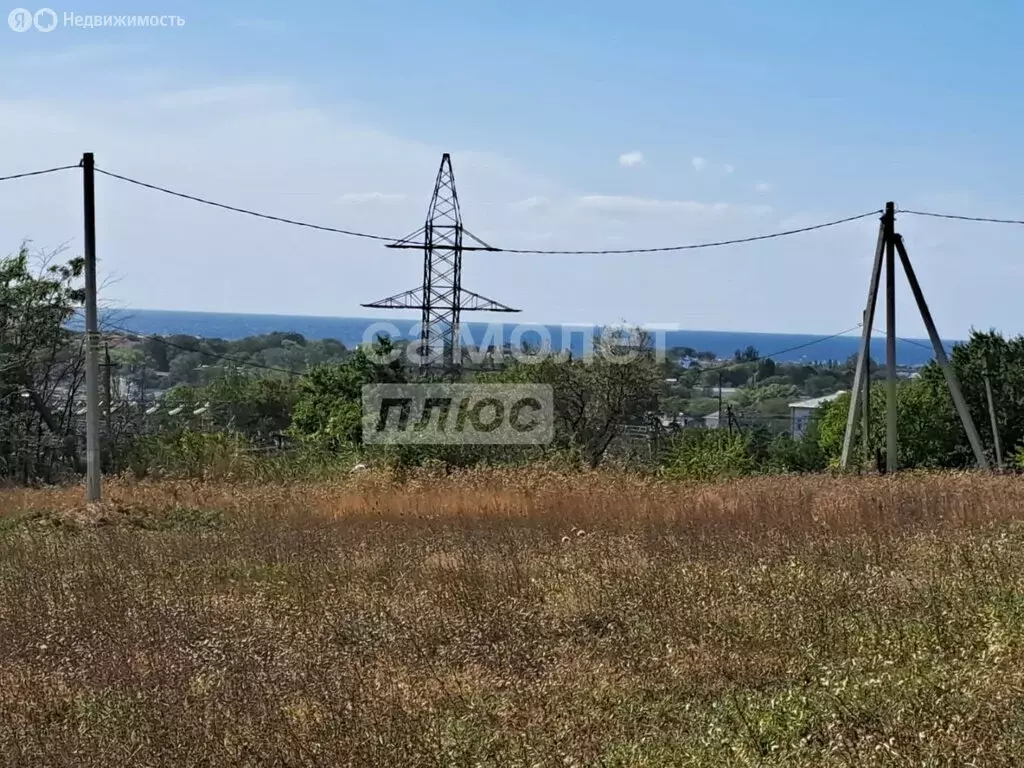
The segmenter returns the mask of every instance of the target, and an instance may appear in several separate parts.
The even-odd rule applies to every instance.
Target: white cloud
[[[643,153],[639,151],[630,151],[619,156],[619,164],[624,167],[633,167],[643,164],[645,160]]]
[[[650,197],[629,197],[620,172],[609,164],[587,190],[574,186],[572,163],[543,168],[495,153],[487,126],[466,125],[465,142],[484,149],[473,153],[421,140],[417,119],[387,130],[353,117],[374,110],[318,96],[287,81],[235,80],[215,74],[188,76],[173,52],[154,46],[145,59],[111,50],[68,53],[64,63],[41,69],[19,67],[14,54],[0,54],[0,65],[19,73],[0,95],[0,145],[24,148],[10,172],[77,163],[83,151],[94,151],[100,168],[189,194],[289,219],[398,238],[421,227],[442,151],[450,150],[467,229],[497,247],[566,250],[660,247],[743,237],[788,229],[770,206],[687,199],[690,193],[649,192]],[[244,216],[101,176],[97,177],[99,282],[118,277],[100,296],[105,305],[191,310],[411,318],[417,313],[372,312],[358,305],[420,285],[423,254],[385,249],[383,244]],[[606,322],[620,315],[650,323],[699,317],[699,327],[829,333],[853,325],[860,316],[868,273],[855,259],[874,249],[878,221],[870,219],[799,236],[688,254],[573,257],[466,253],[464,287],[521,309],[524,321],[587,317]],[[901,223],[942,333],[958,334],[971,325],[1020,328],[1013,310],[1013,284],[998,267],[966,274],[953,268],[952,258],[923,244],[939,224],[905,216]],[[70,254],[81,253],[81,175],[68,171],[0,184],[0,252],[13,252],[24,237],[43,249],[67,242]],[[958,230],[949,223],[949,252],[965,252],[981,236],[986,253],[1013,253],[1020,235],[1000,228]],[[828,208],[819,199],[804,199],[814,205],[800,216],[811,225],[850,214]],[[366,205],[339,205],[341,193],[365,196]],[[820,280],[836,290],[806,291]],[[979,304],[968,299],[981,294],[998,299]],[[473,319],[509,320],[508,316],[473,315]]]
[[[0,98],[0,143],[27,148],[15,170],[77,163],[83,150],[95,151],[98,167],[135,179],[229,205],[314,224],[396,238],[421,227],[443,150],[450,150],[467,229],[487,241],[512,217],[506,201],[534,196],[567,197],[567,192],[540,173],[493,153],[438,146],[380,130],[349,118],[345,108],[322,104],[285,85],[215,80],[191,82],[155,73],[122,90],[90,85],[98,76],[88,72],[62,79],[29,77]],[[246,216],[99,176],[96,181],[100,279],[119,278],[101,297],[104,303],[123,307],[348,316],[368,313],[358,305],[417,286],[422,268],[406,252],[385,250],[383,244]],[[71,253],[81,252],[80,185],[71,171],[0,184],[0,231],[7,233],[0,252],[14,251],[23,238],[44,249],[67,242]],[[467,254],[466,288],[511,304],[523,303],[527,286],[507,287],[519,268],[512,260],[479,257]],[[494,244],[513,248],[523,241],[516,226]],[[556,220],[549,228],[557,233],[566,223]]]
[[[548,209],[551,205],[550,199],[544,196],[532,196],[511,204],[513,208],[525,210],[536,211]]]
[[[771,207],[762,205],[740,205],[723,202],[708,203],[684,200],[668,200],[626,196],[602,195],[589,195],[578,198],[577,203],[582,209],[615,216],[628,216],[632,215],[670,212],[701,215],[720,215],[726,213],[741,213],[761,215],[771,213]]]
[[[735,166],[731,164],[725,164],[723,168],[723,169],[726,174],[730,174],[734,173],[735,169]]]
[[[764,193],[770,192],[773,188],[771,184],[766,182],[759,182],[755,184],[755,189],[757,192]]]
[[[707,161],[702,157],[697,156],[692,159],[692,164],[694,168],[698,172],[703,170],[707,166]]]
[[[233,105],[244,104],[251,105],[277,103],[292,96],[293,89],[285,85],[269,83],[246,83],[190,88],[162,93],[146,99],[146,103],[150,106],[168,110],[176,110],[207,107],[226,104]]]
[[[338,203],[344,205],[356,205],[377,203],[384,204],[391,204],[403,201],[407,199],[407,195],[398,193],[367,192],[369,193],[348,193],[343,195],[338,198]]]

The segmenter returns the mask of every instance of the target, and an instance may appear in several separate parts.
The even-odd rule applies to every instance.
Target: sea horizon
[[[148,336],[184,335],[233,341],[274,332],[297,333],[310,340],[334,339],[351,348],[363,342],[368,329],[383,330],[402,339],[411,338],[420,321],[415,318],[376,317],[340,317],[263,313],[259,314],[134,308],[100,309],[100,322],[112,330],[129,331]],[[657,341],[666,348],[685,347],[714,353],[718,358],[730,358],[737,351],[753,345],[762,356],[785,362],[809,362],[842,361],[859,352],[860,330],[843,334],[774,333],[761,331],[690,330],[664,323],[646,325],[658,334]],[[496,343],[485,338],[488,332],[500,334],[500,343],[525,340],[534,345],[547,341],[556,349],[563,349],[562,330],[572,329],[566,345],[577,354],[584,348],[584,334],[578,331],[620,325],[616,323],[590,323],[496,322],[462,321],[463,344]],[[930,341],[920,339],[898,339],[897,344],[897,363],[904,366],[924,365],[933,358]],[[872,358],[885,359],[885,337],[873,336],[871,344]],[[947,353],[958,340],[943,340]],[[81,314],[72,325],[81,328]]]

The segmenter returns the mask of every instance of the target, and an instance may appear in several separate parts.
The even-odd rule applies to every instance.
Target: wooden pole
[[[867,353],[861,362],[863,369],[862,439],[863,464],[870,464],[871,458],[870,424],[871,418],[871,374],[870,335],[872,331],[873,317],[868,317],[866,311],[864,323],[868,330],[869,341],[867,348]]]
[[[104,363],[103,365],[105,373],[105,422],[107,449],[109,453],[109,465],[110,471],[116,472],[115,459],[114,461],[115,453],[112,424],[112,366],[109,353],[109,346],[106,342],[104,345]]]
[[[997,418],[992,391],[988,368],[986,367],[984,371],[984,380],[993,437],[997,469],[1002,472],[1003,464],[1001,442]]]
[[[885,229],[884,222],[879,226],[879,232],[874,260],[862,326],[862,333],[857,365],[854,378],[840,464],[842,470],[847,467],[855,431],[861,384],[869,370],[871,332],[877,299],[885,241]]]
[[[718,381],[718,402],[719,406],[718,413],[718,428],[721,428],[721,422],[723,415],[723,395],[722,391],[723,377],[721,372],[719,372]]]
[[[886,246],[886,342],[887,388],[886,469],[888,473],[896,472],[898,465],[897,396],[896,343],[895,267],[895,207],[893,202],[888,202],[885,209],[884,222]]]
[[[85,152],[82,160],[83,178],[84,236],[84,261],[86,302],[86,389],[87,501],[91,503],[99,502],[101,498],[101,479],[99,425],[98,336],[98,320],[95,241],[94,154]]]
[[[954,404],[967,434],[978,465],[981,469],[989,469],[989,464],[972,417],[964,399],[956,373],[950,364],[916,276],[900,235],[894,235],[894,242],[923,321],[926,325],[936,358],[945,375]]]

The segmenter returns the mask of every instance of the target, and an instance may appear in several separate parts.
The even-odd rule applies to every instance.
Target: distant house
[[[704,427],[708,429],[717,429],[724,425],[722,423],[724,420],[727,424],[728,414],[723,415],[720,411],[716,411],[707,415],[703,419]]]
[[[805,434],[811,419],[816,410],[826,403],[833,401],[845,393],[845,391],[840,391],[832,394],[812,399],[796,402],[789,404],[791,428],[791,433],[794,438],[800,438]]]
[[[662,427],[666,429],[689,428],[700,428],[704,427],[704,421],[703,417],[692,416],[681,412],[674,415],[668,414],[660,414],[659,419]]]
[[[706,396],[711,397],[720,397],[727,398],[735,395],[741,390],[736,387],[723,387],[713,386],[705,389]]]

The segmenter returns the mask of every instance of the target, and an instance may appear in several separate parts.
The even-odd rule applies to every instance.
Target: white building
[[[703,419],[704,427],[708,429],[720,429],[723,425],[723,421],[727,421],[727,414],[723,415],[720,411],[716,411],[707,415]]]
[[[840,391],[832,394],[812,399],[796,402],[789,404],[791,427],[791,434],[794,439],[798,439],[804,435],[814,412],[824,404],[833,401],[845,393],[845,391]]]

